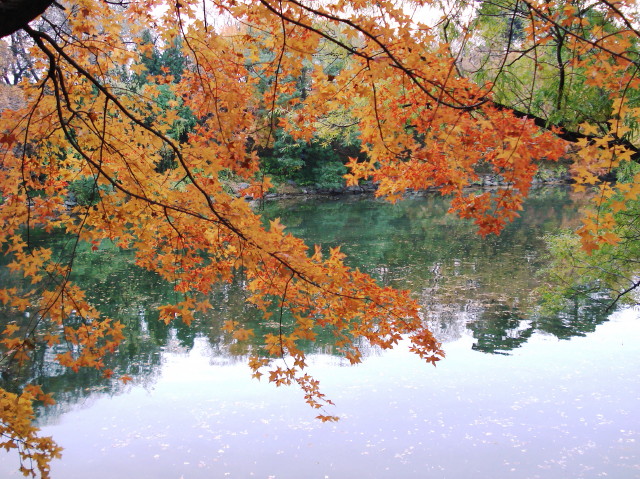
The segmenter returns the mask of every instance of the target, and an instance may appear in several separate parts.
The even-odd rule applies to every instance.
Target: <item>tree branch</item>
[[[0,0],[0,38],[6,37],[23,28],[30,22],[43,14],[48,7],[56,2],[53,0]]]
[[[493,101],[491,105],[500,110],[511,111],[517,118],[524,118],[532,120],[536,126],[547,129],[556,128],[560,131],[555,132],[558,137],[566,141],[574,143],[581,139],[592,140],[596,138],[592,135],[583,134],[578,131],[570,130],[566,129],[562,123],[556,124],[551,123],[543,118],[534,115]],[[633,152],[631,159],[636,162],[640,162],[640,148],[628,140],[623,138],[617,138],[616,144],[624,147]]]

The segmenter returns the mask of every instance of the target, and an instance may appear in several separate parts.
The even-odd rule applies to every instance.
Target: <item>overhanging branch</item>
[[[30,22],[43,14],[48,7],[56,2],[53,0],[0,0],[0,38],[6,37],[23,28]]]
[[[516,117],[529,119],[533,121],[536,126],[546,129],[557,128],[556,135],[563,140],[574,143],[582,139],[592,140],[597,137],[581,133],[577,131],[566,129],[562,123],[557,124],[551,123],[542,118],[513,108],[499,103],[495,102],[491,104],[497,109],[511,111]],[[631,159],[636,162],[640,162],[640,148],[624,138],[617,138],[615,143],[633,152]]]

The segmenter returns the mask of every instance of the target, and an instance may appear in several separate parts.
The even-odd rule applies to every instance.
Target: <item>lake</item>
[[[336,406],[327,412],[341,417],[338,423],[322,423],[304,402],[301,391],[254,380],[246,363],[247,347],[233,342],[220,324],[230,318],[256,324],[255,314],[245,303],[240,281],[220,288],[210,300],[218,312],[198,319],[191,328],[161,323],[155,308],[175,295],[170,285],[130,264],[131,254],[107,247],[95,254],[88,248],[80,250],[75,279],[89,291],[105,313],[127,323],[127,339],[108,364],[119,374],[132,375],[132,384],[106,380],[89,370],[74,375],[50,361],[57,349],[39,349],[27,375],[56,395],[57,405],[39,410],[39,425],[64,448],[63,458],[52,464],[53,479],[106,478],[164,479],[235,478],[418,478],[422,479],[515,478],[640,478],[640,311],[630,308],[609,313],[598,301],[582,302],[553,315],[539,311],[535,292],[545,260],[542,236],[560,227],[575,227],[584,199],[560,188],[535,191],[519,218],[498,237],[478,238],[472,224],[447,215],[447,201],[437,196],[418,197],[393,205],[363,197],[266,202],[262,208],[266,218],[280,217],[291,232],[326,248],[341,245],[352,266],[357,266],[385,284],[412,290],[422,305],[424,317],[443,344],[446,356],[434,369],[410,353],[405,343],[390,352],[367,348],[363,363],[353,367],[335,352],[328,336],[309,348],[310,370]],[[16,457],[0,452],[0,477],[19,477]]]

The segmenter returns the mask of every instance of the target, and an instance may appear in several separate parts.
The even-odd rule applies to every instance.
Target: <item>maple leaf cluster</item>
[[[389,349],[407,337],[414,352],[432,364],[444,355],[438,342],[426,328],[417,305],[408,293],[383,287],[362,272],[346,267],[341,250],[310,249],[276,220],[266,227],[245,199],[229,192],[222,178],[229,171],[250,185],[244,192],[257,199],[270,185],[259,173],[259,151],[273,143],[275,127],[284,128],[295,140],[311,140],[318,125],[337,111],[354,119],[366,160],[349,160],[348,184],[370,178],[378,184],[377,194],[395,202],[408,189],[435,189],[452,197],[451,210],[477,223],[481,235],[496,233],[519,213],[542,158],[553,161],[571,153],[559,129],[543,129],[534,119],[495,104],[492,85],[461,76],[449,42],[434,27],[414,21],[408,9],[386,0],[370,3],[340,0],[325,2],[250,0],[181,1],[135,0],[124,5],[78,0],[69,4],[64,26],[53,31],[23,26],[32,43],[33,69],[42,73],[41,82],[25,79],[20,86],[24,106],[4,110],[0,119],[0,246],[11,259],[9,269],[27,279],[25,289],[0,289],[0,299],[7,307],[32,312],[32,323],[8,325],[1,340],[5,359],[25,362],[36,343],[71,343],[74,352],[59,354],[57,360],[69,369],[95,368],[112,377],[103,360],[124,339],[120,322],[103,316],[69,280],[74,261],[31,243],[30,230],[59,231],[97,251],[103,241],[134,251],[136,263],[174,284],[182,300],[159,307],[161,320],[193,322],[195,313],[207,314],[212,308],[205,298],[215,285],[242,273],[249,302],[282,327],[262,337],[262,350],[248,361],[255,377],[266,376],[277,385],[297,384],[315,409],[331,404],[307,372],[303,341],[313,341],[319,331],[331,331],[342,354],[353,364],[362,359],[358,341]],[[615,114],[605,131],[585,123],[583,138],[574,149],[575,175],[580,185],[594,184],[598,174],[631,158],[631,150],[619,142],[640,111],[618,92],[637,84],[636,63],[628,51],[637,34],[620,9],[603,1],[601,8],[622,26],[614,35],[605,30],[579,35],[587,19],[571,9],[554,9],[554,2],[530,1],[529,41],[541,43],[552,28],[565,28],[574,66],[589,74],[591,83],[611,93]],[[21,444],[23,461],[35,460],[40,473],[46,477],[48,460],[59,453],[53,443],[33,440],[31,400],[52,401],[39,390],[31,389],[16,397],[0,389],[0,431],[8,448]],[[122,72],[141,78],[147,70],[142,60],[149,46],[130,47],[152,25],[160,34],[160,41],[170,46],[178,38],[189,65],[179,77],[156,75],[135,88],[127,85]],[[611,233],[612,217],[588,216],[580,233],[586,250],[619,240]],[[340,71],[327,74],[317,54],[328,44],[350,59]],[[504,187],[491,193],[467,188],[479,180],[478,165],[503,179]],[[69,185],[81,180],[92,184],[92,203],[68,206]],[[181,137],[173,133],[179,108],[188,109],[195,125]],[[255,332],[232,320],[223,327],[238,341],[247,341]],[[292,92],[304,69],[312,81],[303,101]],[[638,181],[621,189],[628,199],[638,197]],[[212,23],[213,17],[231,20],[224,28]],[[610,195],[614,187],[602,187],[602,195]],[[430,2],[414,1],[410,6],[423,7]],[[285,313],[294,319],[282,328]],[[323,413],[320,420],[336,419]]]

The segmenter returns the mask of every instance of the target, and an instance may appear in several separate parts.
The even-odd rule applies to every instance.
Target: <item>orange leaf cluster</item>
[[[13,259],[8,268],[28,280],[26,290],[0,289],[0,303],[17,311],[33,311],[38,327],[7,326],[1,340],[7,355],[25,361],[35,341],[71,344],[73,348],[56,359],[70,369],[97,368],[110,377],[103,360],[123,339],[121,323],[101,316],[69,278],[74,261],[32,244],[28,232],[36,228],[49,232],[58,230],[97,251],[104,242],[135,251],[136,263],[172,283],[184,299],[158,308],[165,323],[178,318],[190,325],[196,311],[207,312],[212,306],[205,299],[215,285],[241,273],[250,301],[276,327],[262,337],[262,348],[248,362],[256,378],[265,373],[274,384],[297,384],[315,409],[331,403],[308,374],[302,345],[324,330],[334,335],[337,347],[352,364],[361,361],[361,342],[388,349],[407,337],[414,352],[432,364],[444,355],[438,343],[424,325],[417,303],[405,292],[382,287],[364,273],[347,267],[340,249],[310,251],[303,241],[288,234],[278,220],[266,227],[245,199],[229,192],[222,178],[229,171],[251,184],[243,193],[258,198],[270,183],[258,176],[260,150],[273,143],[275,127],[283,127],[294,139],[311,140],[318,124],[339,110],[349,115],[358,129],[366,161],[350,160],[347,181],[353,185],[369,177],[378,184],[377,194],[395,202],[408,189],[434,188],[453,197],[451,210],[476,222],[482,235],[496,233],[519,213],[537,169],[535,159],[556,160],[569,151],[565,142],[528,119],[492,103],[492,84],[477,84],[456,73],[456,60],[436,29],[414,22],[406,10],[390,0],[378,0],[373,11],[369,1],[339,0],[325,2],[229,0],[199,1],[133,0],[117,7],[108,2],[76,0],[58,37],[24,26],[33,43],[33,68],[44,73],[41,83],[22,82],[24,106],[0,113],[0,248]],[[590,82],[613,94],[638,83],[628,55],[629,35],[621,33],[569,37],[566,46],[575,52],[574,66],[593,73]],[[615,115],[604,133],[585,123],[586,138],[578,144],[575,174],[582,186],[594,183],[597,175],[630,158],[631,152],[618,141],[640,112],[623,97],[613,100]],[[138,88],[122,88],[121,72],[142,74],[145,47],[131,48],[131,41],[152,24],[168,45],[179,35],[190,66],[178,81],[159,75]],[[0,427],[8,448],[33,439],[31,399],[47,397],[26,390],[21,397],[0,390]],[[547,2],[528,2],[535,20],[528,36],[541,43],[550,28],[568,28],[586,19],[574,17],[574,7],[552,10]],[[620,240],[611,233],[612,216],[589,216],[581,233],[586,250]],[[97,204],[68,207],[69,183],[80,180],[93,184]],[[478,165],[500,177],[507,186],[492,193],[476,193],[466,188],[478,180]],[[170,133],[182,104],[198,121],[185,142],[175,139]],[[316,55],[329,45],[349,60],[339,73],[328,75]],[[52,442],[27,442],[40,456],[30,456],[45,475],[47,461],[59,453]],[[223,326],[235,341],[246,341],[256,333],[233,320]],[[236,20],[232,27],[213,28],[202,15],[205,10]],[[294,95],[297,78],[311,78],[304,101]],[[637,198],[640,186],[620,187],[626,198]],[[169,152],[176,167],[158,168]],[[624,23],[621,12],[611,7],[607,14]],[[163,106],[162,97],[168,91],[175,98]],[[319,419],[330,422],[336,417],[322,414]]]

